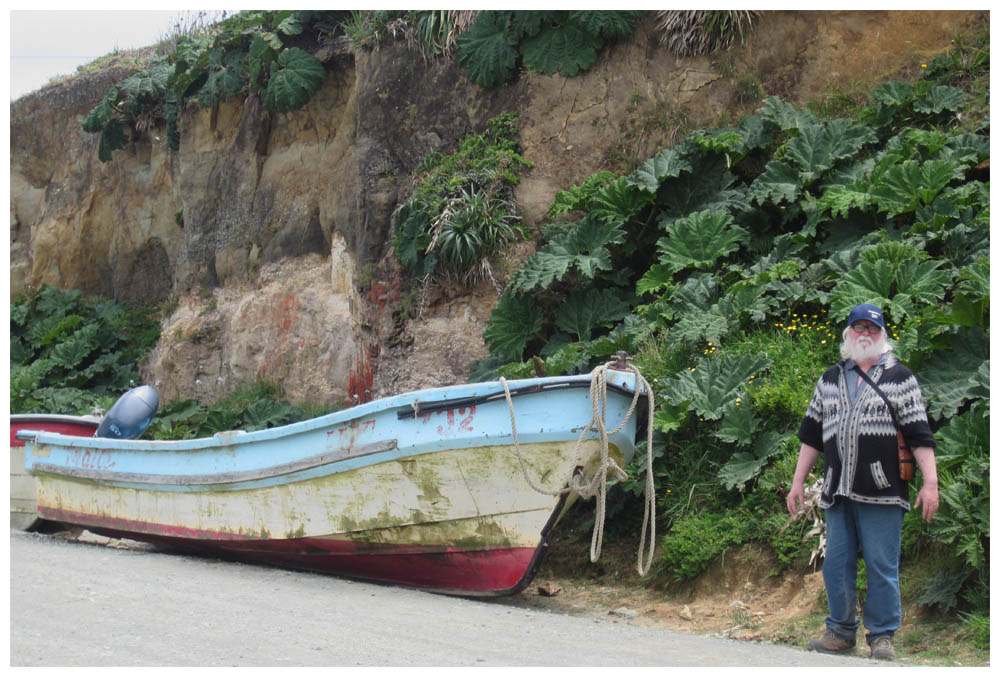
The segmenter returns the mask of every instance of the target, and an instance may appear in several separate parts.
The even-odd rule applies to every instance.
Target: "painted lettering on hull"
[[[329,431],[326,435],[331,436],[335,434],[339,436],[339,448],[347,448],[353,446],[360,435],[374,432],[376,425],[376,418],[362,421],[358,420],[353,421],[348,424]]]
[[[79,468],[95,470],[108,470],[115,467],[115,462],[112,455],[106,451],[87,449],[71,449],[68,461],[68,465]]]
[[[477,408],[473,405],[456,409],[447,409],[421,414],[419,418],[422,424],[436,423],[436,434],[443,435],[456,432],[472,432],[474,429],[472,425]]]

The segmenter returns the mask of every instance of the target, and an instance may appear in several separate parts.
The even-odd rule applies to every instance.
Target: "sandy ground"
[[[76,539],[11,531],[11,614],[10,661],[12,666],[97,666],[101,665],[190,666],[338,665],[343,666],[854,666],[875,665],[860,657],[826,656],[791,647],[675,632],[645,624],[626,612],[598,617],[562,612],[556,607],[530,608],[524,604],[531,596],[502,600],[471,600],[294,571],[158,552],[142,546],[87,537]],[[573,605],[574,591],[547,599]],[[630,599],[645,614],[649,608]]]

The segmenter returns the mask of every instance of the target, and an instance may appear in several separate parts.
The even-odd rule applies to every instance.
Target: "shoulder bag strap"
[[[900,478],[906,481],[913,479],[915,461],[903,434],[902,429],[894,408],[885,394],[865,372],[859,368],[858,371],[862,377],[886,403],[888,407],[895,426],[896,426],[900,468]]]
[[[872,379],[859,367],[857,371],[868,384],[886,403],[889,409],[893,421],[898,430],[903,430],[897,417],[896,412],[892,404],[884,393]]]

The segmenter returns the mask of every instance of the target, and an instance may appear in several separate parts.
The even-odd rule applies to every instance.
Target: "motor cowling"
[[[150,425],[158,407],[158,393],[152,386],[142,385],[128,391],[119,398],[103,418],[93,436],[98,437],[122,439],[134,439],[139,437]]]

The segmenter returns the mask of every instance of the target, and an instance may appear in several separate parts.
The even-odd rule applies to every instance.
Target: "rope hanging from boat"
[[[607,369],[623,370],[617,360],[596,367],[591,373],[590,394],[592,417],[581,433],[575,445],[575,458],[570,474],[557,485],[562,488],[554,490],[547,489],[534,481],[529,472],[518,441],[514,408],[508,384],[505,378],[500,378],[509,408],[514,446],[524,477],[533,490],[546,495],[557,496],[573,491],[585,498],[596,497],[595,521],[590,550],[590,562],[597,562],[601,552],[606,513],[607,478],[610,472],[621,481],[628,478],[627,473],[609,455],[609,436],[622,430],[635,411],[640,396],[644,389],[648,400],[647,443],[647,459],[643,526],[638,555],[637,567],[639,575],[645,575],[651,566],[655,544],[655,491],[653,481],[652,450],[654,400],[653,389],[635,366],[629,364],[623,369],[636,374],[636,386],[630,406],[619,426],[609,432],[606,427],[607,393]],[[583,466],[583,442],[588,432],[599,432],[600,444],[600,463],[590,479],[586,480],[576,469]]]

